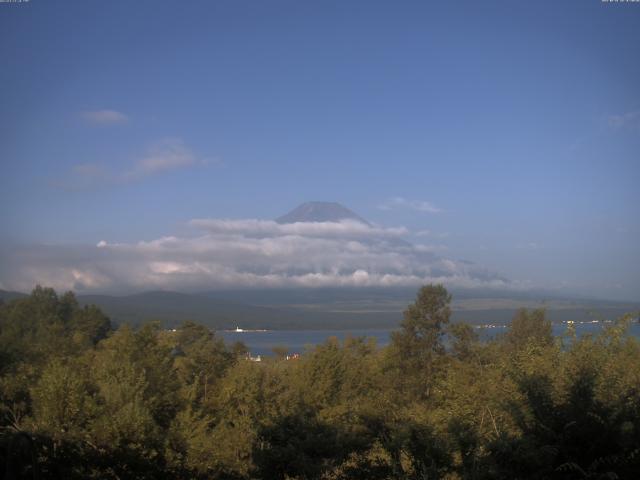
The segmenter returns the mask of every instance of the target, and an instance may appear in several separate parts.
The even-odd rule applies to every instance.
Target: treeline
[[[115,330],[106,316],[96,307],[80,307],[72,292],[59,296],[51,289],[37,287],[28,298],[0,304],[0,473],[6,478],[195,479],[527,479],[640,478],[640,342],[625,333],[630,319],[622,319],[598,336],[577,337],[570,329],[563,337],[554,338],[544,311],[518,311],[507,334],[490,342],[480,342],[470,325],[449,323],[451,297],[443,286],[423,286],[388,346],[380,349],[371,339],[351,338],[341,342],[331,338],[294,360],[284,360],[284,351],[260,363],[248,361],[243,344],[227,345],[207,328],[188,322],[172,333],[151,322],[135,330],[125,325]]]

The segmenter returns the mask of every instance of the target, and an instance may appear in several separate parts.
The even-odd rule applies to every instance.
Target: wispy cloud
[[[438,208],[432,203],[427,201],[413,200],[409,200],[402,197],[393,197],[382,203],[378,208],[387,211],[395,209],[406,209],[428,213],[441,213],[442,209]]]
[[[611,115],[607,117],[607,122],[608,126],[615,129],[632,128],[636,128],[640,129],[640,110],[635,110],[637,111],[633,111],[621,114],[617,114]]]
[[[122,170],[115,170],[98,163],[85,163],[74,165],[64,180],[53,181],[54,186],[72,190],[78,190],[115,185],[141,180],[148,177],[172,171],[212,163],[196,155],[180,138],[166,138],[152,145],[146,153],[132,163],[129,167]]]
[[[135,162],[133,168],[122,175],[123,180],[133,180],[167,171],[185,168],[193,166],[204,161],[198,159],[190,149],[186,147],[183,141],[178,138],[167,138],[151,147],[146,155]]]
[[[125,124],[129,122],[129,119],[127,115],[119,111],[104,109],[106,110],[85,111],[80,113],[80,116],[87,122],[91,124],[105,126],[121,124]]]
[[[114,180],[113,174],[105,166],[95,163],[84,163],[73,166],[67,176],[62,180],[57,180],[53,182],[53,186],[68,190],[80,190],[97,188],[112,183]]]

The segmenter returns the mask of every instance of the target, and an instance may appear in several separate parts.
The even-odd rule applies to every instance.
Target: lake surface
[[[390,334],[395,329],[353,329],[351,330],[284,330],[250,331],[239,332],[233,331],[221,331],[215,332],[229,343],[239,341],[243,342],[249,349],[252,355],[273,355],[272,348],[276,346],[285,346],[289,349],[289,353],[302,353],[306,350],[318,344],[324,343],[329,337],[336,337],[342,341],[348,337],[363,337],[374,338],[379,346],[387,345],[390,340]],[[576,334],[580,336],[587,334],[599,334],[604,327],[611,325],[611,323],[600,322],[594,323],[579,323],[575,322]],[[493,325],[489,326],[475,327],[481,338],[488,339],[505,332],[508,325]],[[566,332],[568,324],[553,324],[553,334],[559,336]],[[640,339],[640,323],[634,321],[628,333]]]

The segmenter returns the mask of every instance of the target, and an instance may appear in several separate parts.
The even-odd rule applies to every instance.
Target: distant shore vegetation
[[[51,288],[36,287],[28,297],[0,303],[0,473],[7,479],[326,479],[636,479],[640,470],[640,341],[626,332],[633,315],[624,316],[597,335],[576,336],[570,326],[565,335],[555,338],[544,310],[518,310],[505,334],[482,342],[469,324],[451,322],[451,296],[441,284],[421,287],[387,346],[379,348],[371,338],[348,338],[341,342],[333,337],[300,355],[289,356],[284,345],[272,356],[255,363],[243,343],[227,344],[207,327],[189,321],[169,331],[155,323],[114,328],[109,318],[96,306],[81,306],[72,292],[59,295]]]

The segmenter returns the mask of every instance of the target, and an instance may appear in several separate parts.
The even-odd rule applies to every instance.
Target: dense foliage
[[[625,334],[629,319],[622,319],[598,336],[577,338],[570,329],[562,338],[554,338],[543,311],[519,311],[507,335],[482,343],[469,325],[449,323],[451,297],[442,285],[422,287],[389,346],[381,349],[368,339],[350,338],[341,343],[333,337],[293,360],[286,360],[286,349],[277,349],[277,355],[260,363],[248,361],[243,345],[226,345],[207,328],[188,322],[173,332],[151,323],[135,329],[125,326],[116,329],[97,307],[80,307],[72,292],[59,296],[51,289],[37,287],[29,297],[0,305],[0,460],[5,478],[46,478],[381,479],[525,479],[640,478],[640,342]]]

